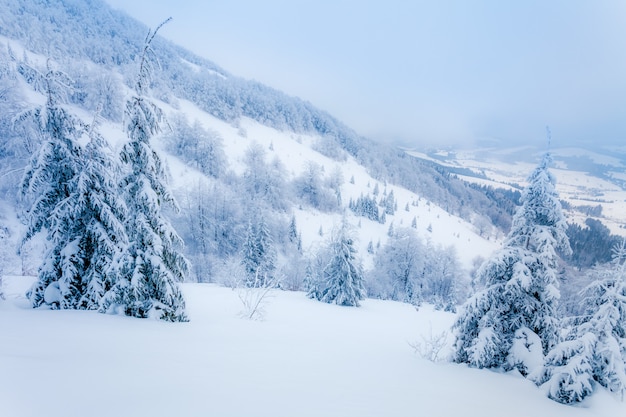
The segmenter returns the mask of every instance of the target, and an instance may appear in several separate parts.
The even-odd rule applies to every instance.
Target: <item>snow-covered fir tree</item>
[[[555,179],[547,168],[551,157],[547,153],[530,176],[519,207],[514,217],[512,227],[503,247],[484,263],[478,272],[479,280],[485,283],[485,288],[470,298],[462,307],[454,325],[456,336],[454,361],[476,367],[512,369],[516,368],[525,374],[535,371],[541,364],[543,356],[558,342],[557,302],[559,295],[557,276],[557,248],[567,254],[569,248],[564,217],[555,187]]]
[[[26,112],[20,116],[19,121],[33,121],[42,139],[41,145],[26,168],[21,187],[21,194],[30,200],[27,216],[28,225],[24,240],[26,242],[39,232],[46,231],[48,247],[38,273],[38,279],[27,294],[33,306],[38,307],[45,303],[55,308],[76,308],[82,295],[84,288],[80,273],[85,260],[80,258],[78,243],[80,237],[74,233],[75,213],[70,198],[75,191],[77,176],[80,170],[81,149],[78,141],[83,129],[82,123],[65,109],[64,104],[71,81],[66,74],[51,68],[49,62],[45,75],[33,69],[33,76],[38,77],[43,85],[46,96],[45,105]]]
[[[393,190],[391,190],[391,191],[386,197],[384,200],[384,207],[385,213],[389,215],[393,215],[395,214],[396,206],[396,202]]]
[[[626,391],[626,242],[622,241],[614,250],[614,260],[610,266],[600,266],[591,271],[592,283],[582,291],[582,305],[584,312],[582,316],[573,318],[573,324],[564,341],[560,343],[547,355],[545,365],[541,372],[536,378],[537,383],[544,386],[550,398],[563,403],[572,403],[581,401],[594,391],[596,383],[623,398]]]
[[[116,259],[118,259],[127,244],[126,230],[123,223],[126,205],[117,189],[116,174],[117,166],[104,139],[96,130],[97,118],[87,132],[89,140],[82,154],[80,172],[76,179],[76,190],[73,196],[76,221],[73,226],[75,235],[79,237],[78,245],[79,249],[78,255],[83,260],[81,275],[84,287],[79,307],[89,309],[99,309],[103,296],[112,286],[116,279],[115,272],[112,267]]]
[[[118,312],[137,317],[152,317],[169,321],[186,321],[185,303],[179,284],[186,276],[189,268],[188,263],[181,251],[183,243],[176,231],[162,213],[162,207],[167,204],[177,209],[177,205],[165,182],[165,170],[158,154],[150,145],[150,139],[160,133],[163,111],[146,96],[153,71],[153,53],[151,43],[162,24],[156,30],[149,32],[144,46],[133,94],[125,104],[125,130],[129,139],[121,151],[121,160],[125,170],[121,185],[128,208],[125,226],[129,243],[117,265],[117,279],[114,285],[105,295],[102,310]]]
[[[345,216],[338,231],[335,231],[330,240],[325,264],[317,277],[317,282],[309,287],[309,296],[324,302],[345,306],[359,306],[359,301],[365,297],[363,270],[360,261],[356,255],[357,251],[354,247],[354,237]]]
[[[117,191],[115,176],[115,165],[107,149],[106,141],[97,133],[95,123],[83,132],[89,137],[89,142],[80,151],[75,161],[74,176],[62,184],[68,196],[57,203],[50,213],[51,221],[48,231],[55,233],[49,236],[49,243],[54,245],[47,254],[39,276],[39,281],[32,289],[31,296],[34,306],[45,302],[55,308],[63,308],[98,309],[103,295],[112,285],[116,278],[110,267],[126,245],[126,234],[122,222],[125,206]]]
[[[379,209],[375,199],[368,195],[366,196],[360,195],[356,201],[350,201],[349,207],[356,215],[365,217],[371,220],[376,221],[380,221],[379,214]]]
[[[288,238],[290,243],[295,246],[298,253],[302,254],[302,242],[301,233],[298,232],[297,227],[295,215],[292,215],[288,228]]]
[[[273,278],[276,267],[276,255],[268,226],[263,215],[257,212],[253,218],[249,222],[242,254],[242,264],[246,272],[245,283],[245,287],[262,287]]]

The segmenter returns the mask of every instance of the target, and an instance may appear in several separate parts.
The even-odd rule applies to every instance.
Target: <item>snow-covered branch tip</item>
[[[160,66],[159,62],[154,53],[151,47],[151,44],[158,32],[163,26],[172,20],[171,16],[158,25],[154,31],[149,28],[144,44],[140,62],[139,73],[137,79],[135,88],[136,92],[140,96],[144,94],[151,80],[152,72],[151,61],[150,63],[149,55],[153,55],[155,63]]]

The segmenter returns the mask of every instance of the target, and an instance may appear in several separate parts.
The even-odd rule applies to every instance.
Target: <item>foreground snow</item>
[[[459,365],[430,362],[415,354],[410,344],[444,331],[452,323],[453,315],[433,311],[428,305],[417,311],[410,305],[365,299],[361,308],[345,308],[309,300],[301,293],[274,292],[268,302],[264,320],[254,321],[239,318],[242,307],[237,291],[205,284],[184,284],[191,323],[176,324],[106,315],[91,312],[32,310],[20,294],[30,281],[27,277],[5,279],[6,301],[0,301],[0,415],[9,417],[36,416],[273,416],[451,416],[470,415],[493,416],[609,416],[626,415],[626,405],[601,390],[580,407],[563,406],[550,400],[532,384],[519,376],[472,369]]]

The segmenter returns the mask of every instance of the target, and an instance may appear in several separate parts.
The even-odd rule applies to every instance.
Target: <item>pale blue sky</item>
[[[545,126],[550,125],[555,147],[581,142],[626,144],[626,0],[432,0],[428,1],[388,0],[383,1],[355,0],[106,0],[152,27],[170,15],[175,19],[162,29],[162,35],[214,62],[235,75],[257,80],[292,95],[298,96],[329,112],[360,133],[375,139],[398,140],[413,144],[440,143],[468,144],[491,139],[542,146],[545,141]]]

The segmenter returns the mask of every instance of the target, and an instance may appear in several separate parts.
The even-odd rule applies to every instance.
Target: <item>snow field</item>
[[[475,416],[618,416],[626,413],[626,405],[600,390],[579,407],[565,406],[551,401],[529,381],[520,376],[466,368],[461,365],[429,362],[416,354],[410,344],[447,330],[455,316],[425,306],[417,310],[408,304],[365,299],[360,308],[344,308],[307,299],[303,293],[275,291],[267,300],[264,320],[253,321],[240,318],[241,305],[236,290],[205,284],[184,284],[183,289],[187,300],[190,322],[176,324],[80,311],[56,311],[31,309],[22,294],[33,278],[9,277],[5,281],[6,301],[0,301],[0,402],[7,417],[194,416],[338,416]]]

